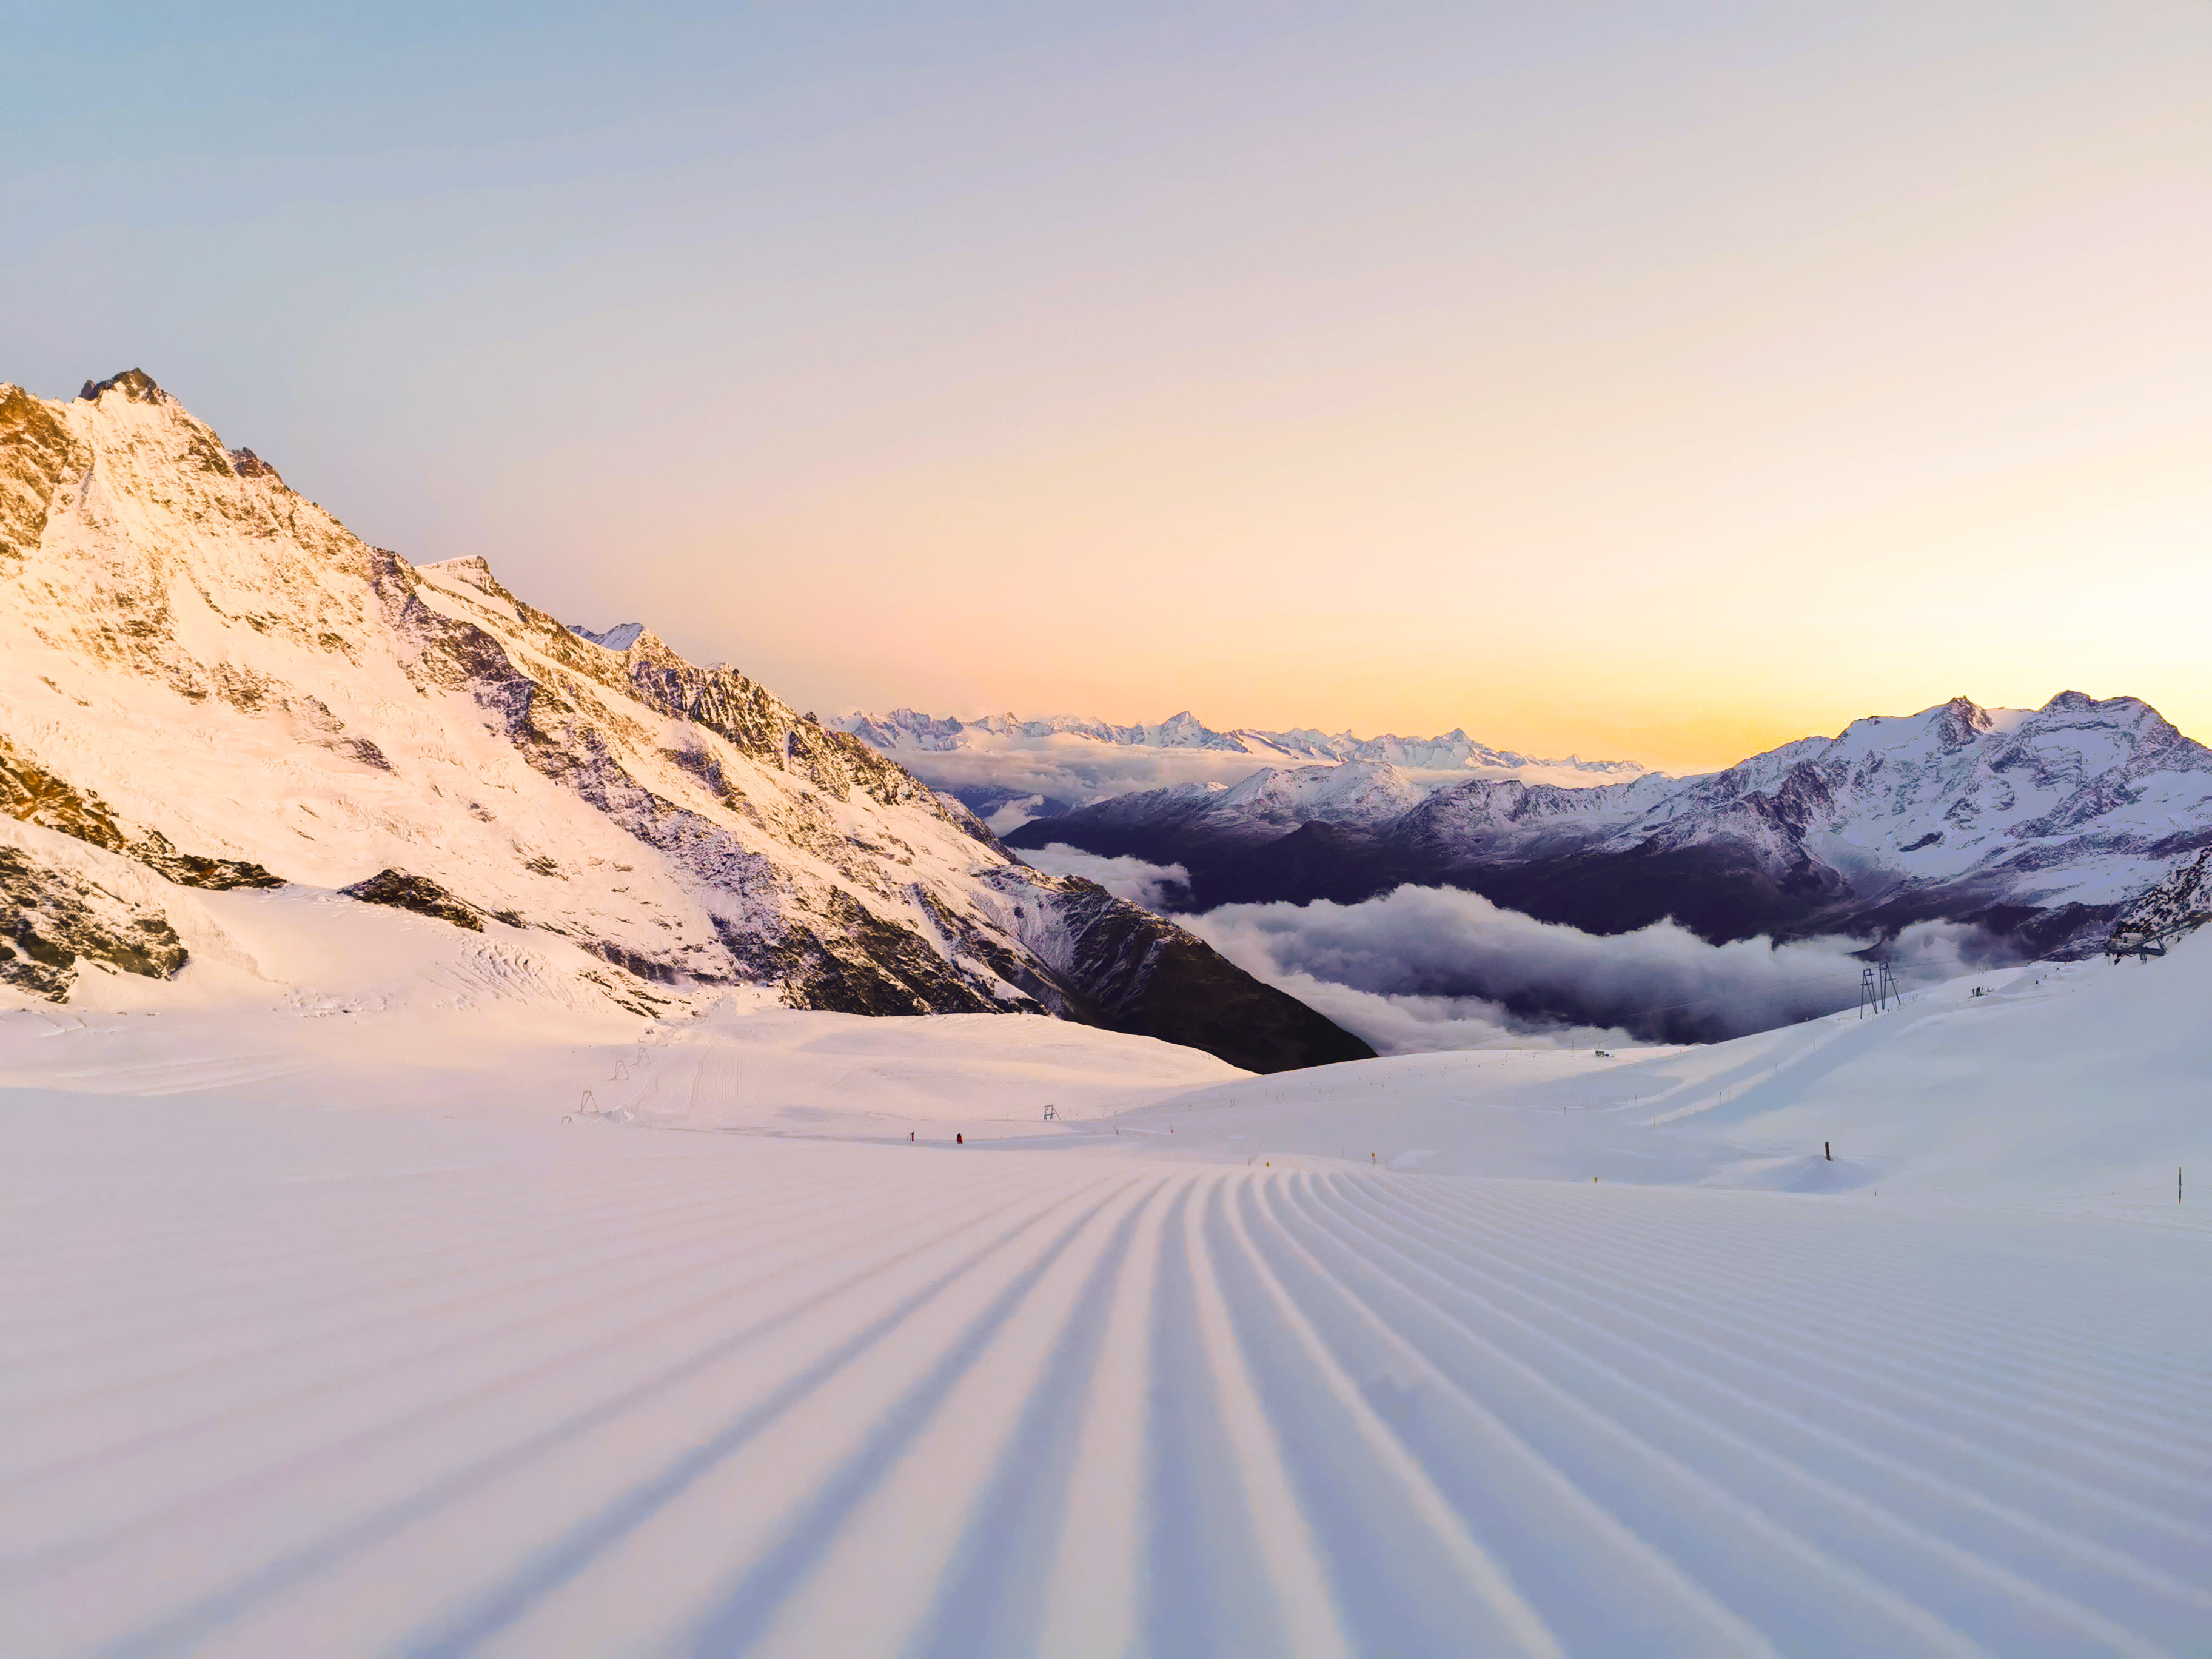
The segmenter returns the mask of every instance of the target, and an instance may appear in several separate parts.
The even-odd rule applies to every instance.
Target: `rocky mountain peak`
[[[1936,732],[1939,744],[1947,750],[1955,750],[1994,728],[1989,712],[1962,695],[1945,703],[1937,716]]]
[[[572,630],[581,637],[611,651],[624,652],[631,648],[647,631],[642,623],[620,623],[602,632],[595,632],[580,624],[570,624]]]
[[[142,368],[134,368],[101,381],[86,380],[78,395],[79,400],[96,403],[109,392],[119,392],[131,402],[160,403],[173,401]]]

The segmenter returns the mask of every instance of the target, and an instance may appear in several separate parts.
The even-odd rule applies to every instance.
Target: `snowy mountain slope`
[[[485,916],[472,928],[401,905],[359,902],[307,886],[181,892],[130,860],[36,826],[0,818],[0,855],[27,849],[122,907],[166,904],[189,960],[167,976],[146,975],[81,956],[68,1002],[0,990],[0,1086],[133,1095],[204,1095],[282,1107],[309,1086],[319,1108],[384,1109],[510,1122],[575,1114],[696,1127],[819,1131],[908,1119],[1036,1123],[1048,1102],[1072,1116],[1249,1075],[1196,1048],[1035,1015],[989,1012],[890,1021],[784,1006],[774,987],[672,988],[635,981],[571,939]]]
[[[586,637],[519,600],[476,558],[422,568],[361,542],[247,452],[234,452],[136,370],[58,404],[0,386],[0,801],[12,817],[65,832],[198,887],[283,881],[331,890],[445,895],[451,915],[497,917],[571,939],[631,976],[676,988],[766,984],[794,1005],[869,1012],[1042,1011],[1136,1030],[1162,1020],[1254,1066],[1363,1054],[1364,1045],[1223,962],[1190,936],[1090,886],[1030,872],[908,772],[852,738],[801,716],[733,669],[695,667],[636,626]]]
[[[1677,781],[1654,775],[1579,790],[1515,781],[1475,780],[1424,793],[1394,819],[1316,806],[1285,813],[1258,803],[1297,800],[1310,775],[1283,773],[1245,798],[1183,788],[1129,795],[1012,833],[1010,845],[1068,844],[1094,854],[1180,863],[1190,872],[1193,903],[1365,897],[1405,882],[1468,887],[1513,908],[1598,932],[1620,932],[1671,915],[1709,937],[1887,930],[1929,918],[1979,921],[2038,953],[2094,950],[2118,910],[2182,859],[2212,843],[2212,755],[2138,700],[2064,692],[2037,711],[1984,710],[1963,697],[1911,717],[1863,719],[1834,738],[1807,738],[1717,774]]]
[[[902,709],[880,716],[855,712],[830,721],[897,759],[936,787],[956,793],[1000,831],[1157,784],[1235,785],[1267,769],[1367,763],[1393,765],[1423,788],[1462,781],[1471,772],[1583,787],[1640,774],[1632,763],[1540,759],[1489,748],[1458,731],[1436,738],[1358,737],[1311,730],[1215,732],[1186,711],[1153,726],[1121,726],[1070,715],[1026,720],[1007,714],[968,722]]]
[[[1213,1086],[1151,1109],[1177,1128],[1177,1150],[1368,1159],[1434,1174],[1485,1174],[1872,1195],[1965,1198],[2176,1220],[2176,1167],[2212,1166],[2212,1115],[2202,1110],[2203,1079],[2212,1067],[2212,1033],[2199,1012],[2212,993],[2212,934],[2194,933],[2154,961],[2039,963],[1989,970],[1911,993],[1880,1015],[1850,1011],[1709,1045],[1594,1052],[1535,1049],[1399,1056],[1306,1079],[1247,1079]]]

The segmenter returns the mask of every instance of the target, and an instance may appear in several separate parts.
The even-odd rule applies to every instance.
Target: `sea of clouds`
[[[1079,877],[1096,883],[1117,896],[1158,912],[1179,899],[1188,901],[1188,872],[1181,864],[1156,865],[1134,857],[1102,857],[1060,842],[1038,850],[1024,850],[1020,856],[1026,864],[1052,875]]]
[[[1577,1046],[1718,1041],[1850,1008],[1857,1004],[1868,940],[1831,935],[1776,945],[1764,937],[1714,945],[1669,921],[1618,936],[1600,936],[1499,908],[1477,895],[1449,889],[1409,886],[1358,904],[1280,902],[1229,906],[1181,921],[1239,966],[1297,997],[1387,1054],[1504,1046]],[[1905,990],[2016,958],[1977,927],[1931,921],[1906,928],[1884,951]],[[1183,869],[1055,848],[1025,857],[1055,873],[1083,875],[1150,908],[1188,879]]]
[[[1033,795],[1050,805],[1020,817],[1049,816],[1115,795],[1176,785],[1232,785],[1276,763],[1262,757],[1226,751],[1123,747],[1069,738],[1058,745],[1028,750],[1000,748],[939,751],[893,750],[891,756],[936,790],[957,791],[987,788],[1013,797]],[[1017,826],[1012,811],[1003,823],[992,815],[993,828],[1004,832]]]
[[[1297,769],[1303,762],[1229,751],[1113,745],[1073,737],[1032,740],[1034,748],[1001,746],[939,751],[899,749],[888,752],[934,789],[954,793],[990,792],[994,805],[980,812],[995,832],[1004,834],[1036,817],[1052,816],[1121,794],[1177,786],[1231,786],[1264,769]],[[1443,787],[1479,777],[1495,779],[1519,777],[1572,787],[1596,786],[1620,781],[1608,775],[1543,767],[1446,769],[1399,769],[1424,789]]]

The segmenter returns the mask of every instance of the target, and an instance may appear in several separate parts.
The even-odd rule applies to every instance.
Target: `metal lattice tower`
[[[1885,958],[1878,963],[1867,963],[1863,966],[1859,1000],[1859,1016],[1863,1018],[1869,1013],[1885,1013],[1893,1004],[1901,1006],[1902,994],[1894,975],[1893,965]]]

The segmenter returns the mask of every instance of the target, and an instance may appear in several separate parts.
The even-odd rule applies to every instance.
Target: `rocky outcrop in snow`
[[[0,846],[0,983],[52,1001],[64,1001],[85,965],[162,980],[174,975],[188,957],[176,929],[161,911],[137,904],[64,866],[43,860],[20,846]]]
[[[2212,921],[2212,848],[2179,866],[2130,905],[2113,925],[2106,949],[2112,957],[2163,955],[2172,942]]]
[[[1039,1010],[1140,1031],[1167,1020],[1166,999],[1096,973],[1082,939],[1157,940],[1156,917],[1020,866],[975,819],[863,742],[798,713],[735,669],[693,665],[636,623],[588,635],[526,605],[475,557],[423,568],[362,542],[250,452],[231,449],[136,369],[55,404],[0,386],[0,810],[192,885],[301,884],[467,925],[489,919],[563,935],[633,976],[665,987],[773,986],[793,1006],[873,1013]],[[1316,1013],[1254,982],[1290,1042],[1254,1022],[1213,1032],[1224,1059],[1271,1070],[1347,1039]],[[1081,916],[1028,934],[1006,915],[1009,891],[1040,916]]]

